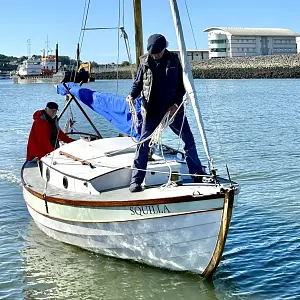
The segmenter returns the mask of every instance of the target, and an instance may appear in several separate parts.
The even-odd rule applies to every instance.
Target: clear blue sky
[[[18,56],[27,55],[27,39],[31,40],[31,54],[41,54],[40,50],[44,48],[46,44],[47,34],[51,49],[55,50],[55,43],[59,43],[59,54],[75,58],[76,45],[78,41],[81,26],[85,0],[53,0],[49,1],[33,0],[22,0],[16,1],[0,0],[1,6],[0,54]],[[253,0],[249,1],[233,0],[216,0],[212,1],[204,0],[186,0],[197,44],[197,49],[207,49],[207,33],[202,32],[206,28],[216,26],[237,27],[287,28],[300,34],[300,24],[299,20],[300,0]],[[144,41],[144,49],[148,36],[154,33],[164,34],[169,42],[169,49],[178,49],[177,45],[170,7],[169,0],[142,0]],[[117,62],[117,41],[119,34],[115,31],[86,31],[83,44],[81,59],[85,61],[93,60],[99,63]],[[87,27],[115,27],[118,23],[118,10],[119,0],[91,0]],[[191,31],[184,0],[178,0],[187,49],[196,49]],[[131,49],[134,58],[134,44],[132,0],[125,0],[125,28],[129,36]],[[123,40],[120,39],[120,62],[127,59]]]

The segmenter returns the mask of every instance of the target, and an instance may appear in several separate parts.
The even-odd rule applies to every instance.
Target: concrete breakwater
[[[300,78],[300,54],[288,54],[284,55],[259,56],[251,57],[227,58],[212,59],[196,62],[195,61],[191,62],[192,71],[193,71],[194,78],[211,79],[232,79],[255,78]],[[119,67],[118,79],[132,79],[130,67]],[[105,72],[94,74],[97,79],[117,79],[117,71],[111,71],[109,72]]]

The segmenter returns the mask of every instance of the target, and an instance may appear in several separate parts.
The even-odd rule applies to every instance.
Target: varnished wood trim
[[[211,277],[214,272],[216,269],[221,259],[222,255],[225,245],[227,234],[228,232],[231,219],[234,200],[234,191],[232,188],[231,190],[227,190],[225,193],[224,203],[224,207],[220,229],[216,246],[212,257],[208,265],[202,274],[205,277]]]
[[[131,222],[144,221],[162,218],[174,217],[178,216],[194,214],[199,213],[203,213],[221,210],[223,209],[223,207],[205,210],[200,210],[183,213],[170,214],[162,216],[143,218],[145,219],[140,219],[120,220],[111,220],[107,221],[95,220],[79,220],[64,218],[59,217],[55,217],[45,213],[43,213],[34,208],[24,199],[25,202],[27,206],[28,206],[37,213],[44,216],[45,217],[55,220],[71,222],[82,223],[112,223]]]
[[[196,201],[200,201],[216,199],[223,198],[225,194],[216,194],[204,196],[194,197],[190,195],[177,197],[167,198],[144,199],[132,200],[74,200],[54,197],[46,195],[44,198],[42,194],[35,191],[26,185],[23,187],[30,193],[35,196],[35,197],[44,201],[66,205],[74,206],[95,207],[113,207],[136,206],[153,205],[162,204],[166,204],[186,202]]]

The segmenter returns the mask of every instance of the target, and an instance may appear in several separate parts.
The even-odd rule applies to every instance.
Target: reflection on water
[[[151,267],[137,263],[112,258],[95,254],[54,240],[42,233],[31,220],[28,226],[28,234],[24,237],[25,241],[24,248],[20,251],[24,274],[24,293],[27,299],[184,299],[218,299],[212,280],[206,280],[194,274],[174,272]]]

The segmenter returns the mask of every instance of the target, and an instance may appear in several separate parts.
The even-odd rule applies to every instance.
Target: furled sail
[[[120,96],[108,93],[102,93],[98,92],[85,88],[83,88],[76,84],[71,82],[64,84],[57,84],[57,94],[64,95],[71,94],[86,105],[96,112],[104,117],[113,125],[123,133],[131,136],[138,140],[140,138],[142,122],[141,107],[141,99],[137,98],[135,102],[135,107],[138,119],[138,125],[136,128],[132,124],[132,114],[130,110],[129,106],[126,102],[125,97]],[[66,89],[65,84],[67,87]]]

